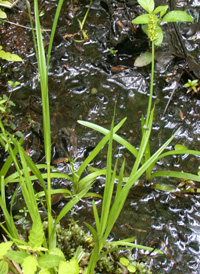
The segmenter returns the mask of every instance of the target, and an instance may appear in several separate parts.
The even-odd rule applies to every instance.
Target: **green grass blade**
[[[194,174],[182,172],[174,171],[159,171],[152,173],[151,178],[151,179],[155,177],[168,177],[172,178],[170,177],[177,178],[187,180],[195,181],[200,182],[200,176]]]
[[[77,172],[77,175],[79,178],[84,170],[88,165],[96,156],[102,148],[108,141],[110,137],[110,131],[108,130],[105,137],[101,140],[90,154],[84,161]],[[124,119],[114,127],[114,133],[121,128],[121,127],[124,123],[126,119]],[[81,121],[77,121],[81,124],[85,126],[87,126],[87,122]],[[95,129],[95,127],[92,127],[92,129]]]
[[[132,248],[136,248],[145,250],[152,251],[156,252],[160,254],[163,254],[163,252],[159,250],[149,247],[141,245],[131,243],[121,240],[119,241],[113,241],[112,243],[116,245],[124,246],[128,246]]]
[[[3,166],[0,170],[0,176],[6,176],[6,175],[8,171],[11,166],[12,162],[13,162],[12,155],[9,155],[9,156]],[[19,152],[18,151],[16,146],[13,150],[13,154],[15,155]],[[23,141],[23,138],[22,137],[19,141],[20,145]]]
[[[45,153],[47,165],[47,194],[48,198],[46,202],[47,202],[48,214],[48,226],[49,244],[50,249],[52,246],[52,242],[50,241],[53,228],[52,214],[51,209],[51,179],[50,175],[51,151],[51,141],[50,118],[49,104],[48,89],[48,71],[46,62],[44,46],[43,42],[41,29],[39,17],[38,1],[34,0],[34,8],[36,28],[36,32],[38,51],[38,66],[39,70],[40,80],[42,99],[43,121],[44,135],[44,139]]]
[[[130,179],[135,174],[140,164],[142,159],[147,145],[149,141],[149,139],[151,132],[153,119],[154,111],[155,108],[154,107],[150,115],[149,122],[147,125],[147,130],[146,128],[144,133],[143,133],[141,142],[138,154],[132,170],[130,175]]]
[[[12,216],[10,216],[9,211],[8,213],[5,197],[5,191],[4,178],[5,177],[1,176],[1,191],[0,202],[0,206],[3,212],[4,217],[9,234],[14,238],[19,239],[19,236],[13,220]]]
[[[77,188],[78,192],[79,192],[89,185],[90,184],[91,186],[92,181],[93,183],[95,179],[99,176],[104,175],[106,174],[106,170],[99,170],[94,172],[93,172],[90,174],[86,176],[78,182],[78,184]]]
[[[100,222],[98,213],[96,205],[94,200],[92,201],[93,205],[93,211],[96,225],[97,233],[100,234]]]
[[[117,187],[115,198],[116,200],[118,197],[118,196],[122,189],[123,180],[123,176],[125,165],[125,161],[123,161],[120,171],[118,182]]]
[[[106,240],[110,233],[121,211],[128,194],[130,189],[132,186],[149,167],[154,161],[163,151],[168,145],[172,140],[177,132],[171,137],[171,138],[164,143],[162,147],[153,154],[150,159],[141,166],[129,179],[127,183],[126,183],[116,199],[115,199],[109,214],[108,225],[106,231],[104,235],[104,240]]]
[[[84,197],[85,194],[89,191],[90,187],[90,186],[86,188],[78,194],[77,194],[72,198],[73,199],[69,201],[61,211],[58,216],[55,222],[55,225],[60,222],[60,221],[72,208],[76,203],[78,203],[79,200]]]
[[[113,195],[114,183],[117,166],[117,162],[119,161],[116,161],[114,171],[112,176],[112,149],[113,139],[114,119],[113,117],[112,121],[110,133],[108,150],[107,157],[106,179],[105,183],[104,192],[103,198],[101,215],[100,224],[100,238],[102,238],[107,225],[108,217],[110,209],[112,196]],[[102,246],[105,243],[101,243]]]
[[[118,135],[116,134],[114,134],[113,137],[113,139],[125,147],[126,147],[126,149],[130,151],[136,158],[138,153],[138,152],[135,148],[134,146],[133,146],[128,142]],[[110,131],[98,125],[96,125],[92,123],[84,121],[80,121],[79,119],[78,123],[80,123],[80,124],[90,128],[99,132],[105,135],[107,135],[109,132]],[[122,121],[123,121],[123,124],[126,120],[126,118],[125,117]]]
[[[51,33],[49,44],[48,50],[47,61],[47,74],[48,72],[49,65],[50,59],[50,57],[52,49],[53,42],[56,29],[58,20],[59,18],[60,13],[64,0],[59,0],[56,11],[54,19],[52,28]]]

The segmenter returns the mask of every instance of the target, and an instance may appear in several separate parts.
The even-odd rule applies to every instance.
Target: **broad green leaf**
[[[152,61],[152,53],[150,52],[146,52],[142,54],[138,57],[137,58],[134,63],[134,66],[138,67],[142,67],[147,65],[151,63]]]
[[[160,17],[162,17],[166,12],[169,6],[167,5],[163,5],[165,6],[159,6],[152,12],[155,14],[159,13],[160,11]]]
[[[23,263],[22,264],[23,273],[26,274],[34,274],[36,272],[38,264],[36,257],[33,255],[31,255],[25,258]]]
[[[28,255],[29,254],[25,251],[18,251],[10,250],[12,251],[8,251],[5,255],[8,259],[16,262],[17,263],[22,264],[24,260]]]
[[[13,243],[12,241],[10,241],[6,242],[4,244],[4,242],[0,244],[0,259],[4,258],[3,257],[11,247]]]
[[[0,6],[7,7],[11,7],[11,3],[8,1],[0,0]]]
[[[172,11],[166,14],[161,21],[164,22],[193,22],[194,20],[189,14],[183,11],[176,11],[178,10],[174,11],[176,10]]]
[[[152,13],[154,9],[155,4],[154,1],[155,0],[137,0],[141,7],[147,11],[148,13]]]
[[[163,33],[162,29],[158,26],[157,25],[155,32],[158,36],[158,37],[154,42],[154,43],[156,46],[160,46],[162,44],[163,40]]]
[[[7,274],[8,272],[8,268],[9,270],[8,264],[5,260],[1,260],[0,263],[0,273],[3,274]]]
[[[149,19],[149,14],[144,14],[142,15],[141,15],[132,20],[132,23],[135,24],[148,24],[150,20]]]
[[[137,269],[136,268],[136,267],[132,265],[128,265],[127,268],[130,273],[135,273]]]
[[[149,37],[149,30],[148,25],[144,25],[143,24],[142,29],[147,36]]]
[[[123,257],[120,258],[120,263],[124,265],[124,266],[128,266],[129,262],[127,258]]]
[[[2,19],[6,19],[7,17],[6,13],[4,12],[0,9],[0,18]]]
[[[39,267],[44,268],[48,268],[46,269],[59,266],[60,261],[61,261],[65,260],[59,256],[55,255],[47,254],[45,254],[41,256],[38,259],[38,263]]]
[[[41,223],[42,222],[34,222],[32,226],[32,230],[31,228],[29,238],[29,243],[31,247],[41,247],[43,242],[44,242],[44,236],[45,238],[44,234],[43,227]]]
[[[79,274],[79,266],[77,260],[74,258],[73,258],[69,261],[71,262],[64,262],[62,261],[60,262],[58,274]]]
[[[64,253],[60,250],[62,249],[56,248],[52,248],[54,249],[49,250],[49,254],[54,255],[56,255],[64,259],[65,259]]]
[[[48,270],[44,269],[43,269],[38,273],[41,274],[51,274]]]
[[[13,54],[9,52],[5,52],[4,50],[0,50],[0,58],[1,58],[8,61],[15,62],[21,62],[23,61],[22,58],[15,54]],[[0,16],[2,19],[1,14],[1,9],[0,12]]]

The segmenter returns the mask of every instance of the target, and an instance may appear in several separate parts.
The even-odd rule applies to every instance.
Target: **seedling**
[[[78,40],[74,39],[75,42],[86,42],[90,39],[89,38],[86,32],[83,28],[88,15],[90,9],[92,4],[92,0],[90,0],[90,3],[88,8],[82,21],[82,22],[78,19],[77,18],[80,27],[80,31],[83,37],[83,38],[82,40]]]
[[[184,83],[184,87],[187,87],[188,88],[187,93],[193,92],[192,93],[192,95],[196,93],[198,93],[199,89],[199,88],[196,87],[199,85],[198,80],[192,80],[188,79],[188,81],[185,85]]]

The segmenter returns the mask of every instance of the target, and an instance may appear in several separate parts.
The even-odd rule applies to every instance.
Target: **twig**
[[[27,27],[20,24],[17,24],[13,22],[6,20],[0,20],[6,23],[8,23],[19,27],[32,30],[32,28],[31,27]],[[43,32],[49,32],[52,30],[50,29],[42,29]],[[34,30],[36,30],[35,27]]]
[[[179,77],[173,90],[167,104],[163,113],[162,117],[164,117],[168,108],[169,105],[176,90],[178,86],[178,84],[180,81],[184,73],[183,69]]]

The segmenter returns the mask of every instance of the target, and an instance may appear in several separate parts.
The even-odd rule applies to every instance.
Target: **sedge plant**
[[[99,216],[94,200],[93,203],[93,209],[96,226],[95,230],[91,225],[86,224],[93,235],[94,241],[94,249],[91,256],[88,268],[85,270],[84,274],[93,274],[97,261],[106,253],[101,251],[116,221],[120,214],[127,197],[130,189],[143,174],[146,174],[146,180],[150,181],[157,176],[165,176],[181,178],[189,180],[200,181],[200,177],[194,174],[170,171],[161,171],[152,173],[153,167],[158,160],[166,156],[173,155],[189,154],[194,155],[200,155],[199,151],[188,150],[183,147],[163,153],[165,149],[171,142],[178,131],[167,141],[151,156],[149,140],[152,128],[154,110],[152,107],[154,73],[154,62],[155,46],[160,46],[163,39],[163,32],[159,25],[161,21],[165,22],[184,21],[194,21],[187,13],[174,11],[170,12],[162,18],[169,6],[160,6],[154,9],[154,0],[141,0],[137,2],[149,13],[140,16],[132,21],[134,24],[145,24],[143,28],[144,31],[148,36],[151,42],[152,48],[151,60],[152,64],[151,71],[151,79],[149,100],[146,118],[142,117],[142,139],[138,150],[133,146],[113,131],[114,121],[112,122],[107,159],[107,165],[105,171],[106,178],[101,213]],[[129,150],[136,158],[129,177],[125,179],[123,175],[125,163],[122,164],[119,175],[116,174],[117,166],[117,161],[113,170],[112,169],[112,145],[114,139]],[[80,124],[87,126],[100,132],[107,135],[109,131],[97,125],[83,121],[79,121]],[[133,239],[126,239],[124,240],[116,241],[113,243],[117,246],[129,245],[132,248],[137,246],[132,243]],[[117,178],[118,182],[116,192],[114,195],[114,183]],[[159,13],[159,18],[155,15]],[[111,252],[111,249],[106,252]]]
[[[141,6],[147,13],[143,14],[132,20],[132,24],[143,24],[142,29],[147,35],[151,43],[151,53],[143,53],[143,60],[145,64],[151,63],[151,75],[150,90],[149,99],[146,118],[142,117],[141,121],[142,135],[142,139],[141,144],[145,145],[144,153],[138,161],[138,152],[134,146],[116,134],[113,135],[113,139],[125,147],[135,157],[139,165],[144,165],[151,157],[150,144],[149,140],[144,139],[148,130],[149,132],[151,129],[148,124],[152,110],[153,87],[154,79],[154,66],[155,46],[161,46],[163,39],[163,32],[160,26],[160,23],[165,22],[191,22],[194,20],[190,15],[183,11],[171,11],[166,14],[169,5],[155,7],[155,4],[153,0],[138,0],[138,2]],[[158,171],[153,171],[155,164],[162,158],[172,155],[182,155],[186,154],[200,156],[200,152],[195,150],[190,150],[180,144],[178,150],[176,145],[173,150],[165,152],[158,156],[145,171],[145,177],[146,181],[151,182],[154,177],[163,176],[173,177],[185,180],[188,180],[200,182],[200,177],[194,174],[183,172],[166,170]],[[93,124],[89,122],[79,121],[79,123],[94,129],[104,134],[108,134],[108,130],[100,126]],[[200,192],[200,189],[194,189],[192,188],[187,190],[189,192],[193,192],[195,191]],[[136,171],[133,169],[129,177]],[[124,180],[127,181],[128,177]],[[158,184],[156,188],[159,188]],[[170,190],[167,187],[166,190]],[[173,192],[174,188],[171,189]],[[163,191],[165,189],[162,187]]]

